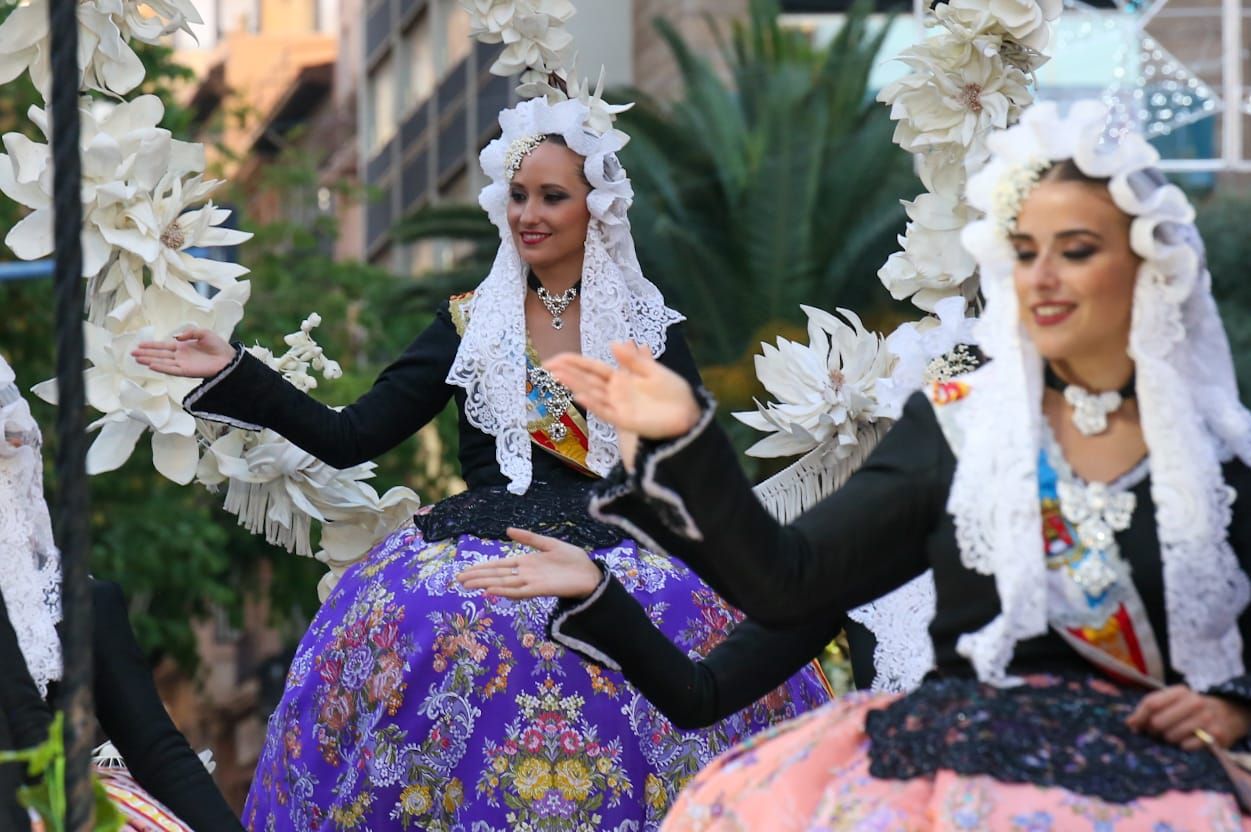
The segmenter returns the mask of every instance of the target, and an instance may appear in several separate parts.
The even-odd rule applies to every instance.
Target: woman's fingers
[[[654,361],[650,351],[631,341],[612,343],[611,350],[621,367],[637,374],[645,373]]]
[[[551,549],[558,541],[553,538],[545,536],[523,529],[510,527],[506,531],[509,538],[516,542],[540,551],[545,551]]]

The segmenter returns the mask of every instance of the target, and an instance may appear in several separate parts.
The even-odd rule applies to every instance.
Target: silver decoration
[[[1093,394],[1076,385],[1067,385],[1063,394],[1066,401],[1073,409],[1072,420],[1077,429],[1085,436],[1094,436],[1104,433],[1108,428],[1108,415],[1116,411],[1124,403],[1120,393],[1115,391]]]
[[[573,403],[573,397],[571,391],[557,380],[551,373],[540,367],[533,367],[528,373],[530,382],[546,401],[550,421],[544,426],[553,440],[558,442],[563,440],[568,434],[568,429],[560,419]]]
[[[575,285],[558,295],[553,295],[540,285],[536,292],[540,301],[552,317],[552,327],[556,330],[562,329],[564,325],[562,315],[578,294],[578,287]]]
[[[1136,505],[1136,496],[1130,491],[1114,493],[1103,483],[1083,484],[1062,479],[1056,484],[1062,516],[1074,525],[1083,546],[1092,551],[1108,551],[1115,543],[1115,533],[1128,528]]]

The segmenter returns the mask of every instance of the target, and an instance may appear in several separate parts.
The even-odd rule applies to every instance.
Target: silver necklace
[[[535,291],[539,300],[552,317],[551,325],[554,330],[560,330],[564,327],[563,314],[578,295],[581,281],[577,283],[558,295],[553,295],[540,283],[532,272],[528,274],[527,281],[529,287]]]
[[[1060,392],[1072,409],[1072,420],[1074,425],[1083,436],[1097,436],[1108,430],[1108,416],[1118,410],[1127,398],[1133,398],[1135,394],[1135,380],[1133,376],[1121,390],[1093,393],[1078,385],[1065,383],[1048,364],[1045,371],[1045,382],[1047,386]]]

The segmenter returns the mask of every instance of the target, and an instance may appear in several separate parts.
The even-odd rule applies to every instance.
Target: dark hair
[[[1055,163],[1045,170],[1040,177],[1039,182],[1077,182],[1086,184],[1107,186],[1111,180],[1107,178],[1093,177],[1082,171],[1072,159],[1066,159]]]

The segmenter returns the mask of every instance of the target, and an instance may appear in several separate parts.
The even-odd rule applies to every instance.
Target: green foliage
[[[58,712],[50,727],[49,738],[42,744],[32,749],[20,751],[0,751],[0,764],[25,762],[30,777],[39,778],[34,784],[19,787],[18,797],[24,807],[34,810],[43,821],[47,832],[65,832],[67,801],[65,786],[66,763],[63,736],[64,716]],[[124,821],[120,813],[110,800],[98,780],[93,775],[92,780],[95,809],[94,832],[117,832],[122,829]]]
[[[805,34],[780,27],[775,0],[753,0],[749,21],[737,24],[722,51],[730,82],[662,20],[656,24],[677,60],[684,90],[674,104],[662,104],[635,90],[624,94],[639,105],[621,116],[620,126],[633,137],[621,156],[634,181],[636,200],[631,215],[643,270],[690,319],[691,340],[701,361],[719,366],[739,361],[757,333],[777,332],[785,323],[801,323],[800,303],[865,306],[883,300],[875,272],[891,251],[906,219],[898,200],[916,189],[909,158],[891,143],[892,127],[883,108],[873,103],[866,84],[887,30],[871,31],[868,4],[858,4],[829,46],[815,49]]]
[[[1213,287],[1231,344],[1242,400],[1251,402],[1251,281],[1247,280],[1248,265],[1251,261],[1251,240],[1246,231],[1246,218],[1251,212],[1251,197],[1244,188],[1226,188],[1199,205],[1197,223],[1205,243],[1209,268],[1212,274]]]
[[[92,548],[89,567],[97,576],[121,582],[130,601],[133,624],[142,645],[153,654],[170,656],[189,672],[198,661],[191,621],[220,611],[238,625],[248,593],[266,586],[275,621],[291,641],[299,637],[317,604],[316,585],[325,567],[271,546],[237,526],[237,519],[219,508],[224,498],[197,486],[178,486],[158,476],[153,467],[147,437],[122,469],[92,479]],[[344,368],[343,378],[325,383],[315,394],[330,404],[347,404],[366,391],[382,367],[400,353],[430,319],[429,307],[396,303],[405,286],[385,272],[357,262],[337,263],[330,256],[336,229],[327,221],[280,223],[259,227],[246,216],[238,217],[240,227],[256,232],[256,237],[237,251],[252,271],[253,297],[237,338],[282,352],[282,338],[315,311],[325,320],[315,337]],[[0,308],[4,314],[0,350],[14,368],[24,389],[55,374],[52,286],[48,280],[0,283]],[[444,414],[437,426],[443,452],[435,460],[413,439],[381,460],[374,483],[380,492],[393,485],[407,484],[428,500],[443,496],[449,486],[449,461],[456,448],[454,414]],[[275,191],[286,205],[315,205],[316,176],[311,158],[294,150],[265,169],[249,191]],[[166,126],[183,139],[188,113],[171,102],[170,87],[187,72],[171,62],[170,50],[136,45],[149,70],[144,90],[161,96],[166,101]],[[0,102],[0,132],[30,128],[25,109],[40,100],[26,78],[5,87]],[[49,503],[55,504],[56,409],[28,395],[44,434]],[[17,221],[21,210],[7,199],[0,199],[0,236]],[[230,205],[233,196],[223,193],[216,198]],[[0,246],[0,260],[13,257]]]

